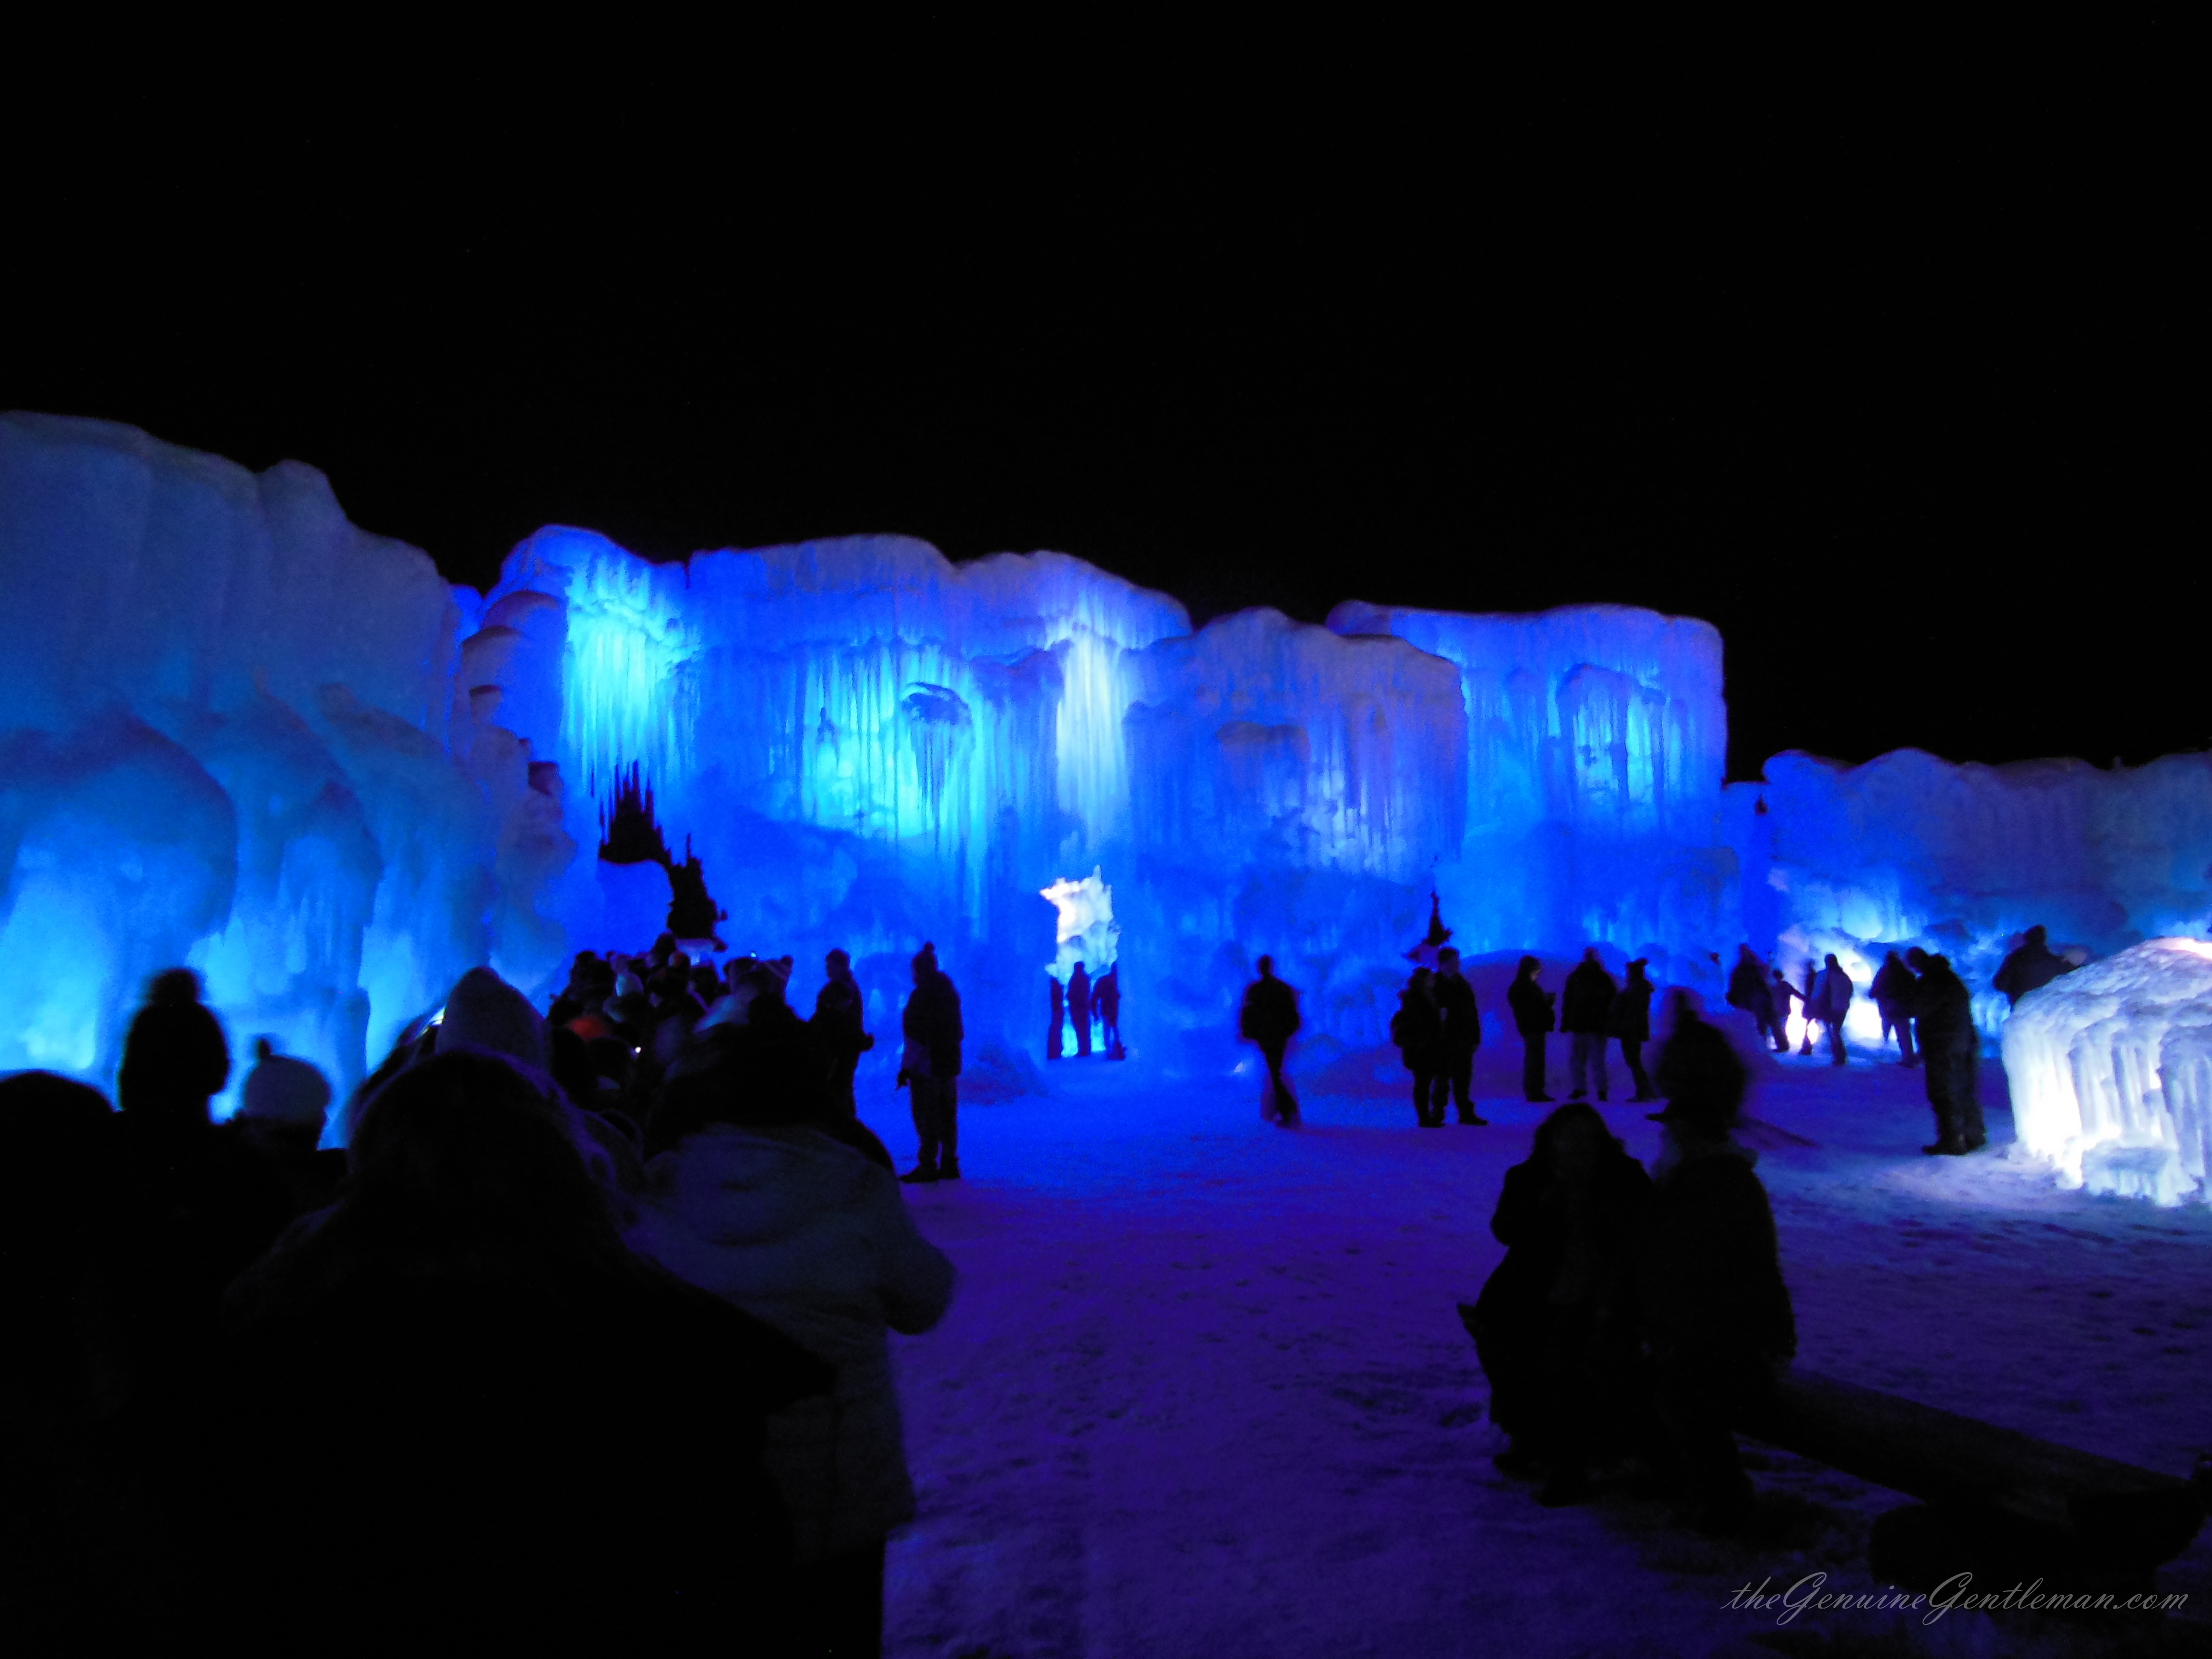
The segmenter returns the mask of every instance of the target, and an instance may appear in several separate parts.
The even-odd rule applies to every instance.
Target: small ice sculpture
[[[2212,945],[2184,937],[2148,940],[2059,979],[2022,999],[2002,1030],[2002,1049],[2020,1144],[2029,1152],[2056,1163],[2065,1187],[2151,1199],[2163,1206],[2206,1196],[2208,1154],[2212,1154]]]

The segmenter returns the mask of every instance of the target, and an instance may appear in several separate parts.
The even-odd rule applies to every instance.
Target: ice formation
[[[2191,938],[2149,940],[2065,975],[2023,998],[2003,1028],[2002,1051],[2020,1144],[2025,1150],[2057,1164],[2064,1185],[2148,1198],[2166,1206],[2204,1192],[2212,1147],[2212,945]]]
[[[549,526],[515,548],[489,593],[447,586],[422,553],[348,524],[320,473],[289,462],[260,475],[94,421],[0,417],[0,559],[15,600],[0,623],[0,873],[1,1068],[38,1065],[107,1080],[131,1007],[152,971],[187,961],[240,1043],[263,1034],[348,1085],[467,967],[483,962],[540,991],[575,948],[642,945],[669,915],[669,872],[594,858],[621,779],[649,791],[667,844],[702,860],[725,946],[817,961],[833,945],[850,951],[878,1024],[893,1018],[912,950],[930,939],[962,987],[976,1050],[1032,1048],[1047,968],[1117,964],[1128,1042],[1205,1070],[1231,1052],[1236,1000],[1262,952],[1301,990],[1310,1037],[1354,1048],[1379,1042],[1433,892],[1470,961],[1601,948],[1712,994],[1739,939],[1798,965],[1832,949],[1863,989],[1885,947],[1924,943],[1982,988],[2013,933],[2034,921],[2093,954],[2203,927],[2212,908],[2212,759],[2185,756],[2118,775],[2077,764],[1956,768],[1908,750],[1858,768],[1778,756],[1762,784],[1726,786],[1721,639],[1707,623],[1613,605],[1475,617],[1346,603],[1320,628],[1254,610],[1193,629],[1180,605],[1060,554],[1001,555],[957,566],[917,540],[868,536],[647,563],[591,531]],[[1863,997],[1851,1022],[1870,1041],[1876,1012]],[[1984,992],[1978,1010],[1994,1032],[2004,1002]]]

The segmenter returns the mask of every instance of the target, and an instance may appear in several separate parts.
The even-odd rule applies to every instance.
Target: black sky
[[[1114,54],[1128,73],[981,77],[953,37],[921,24],[869,57],[914,72],[837,81],[832,49],[799,97],[627,86],[621,99],[522,82],[491,99],[416,108],[332,89],[273,113],[216,108],[22,148],[0,404],[112,418],[260,467],[291,456],[323,468],[356,523],[423,545],[453,579],[487,583],[507,547],[543,522],[586,524],[651,556],[870,530],[921,535],[954,557],[1050,546],[1177,595],[1200,617],[1262,603],[1316,622],[1342,598],[1507,611],[1608,599],[1709,618],[1726,638],[1733,776],[1793,746],[1856,760],[1906,744],[1987,762],[2060,753],[2133,761],[2212,741],[2192,618],[2201,607],[2198,183],[2157,34],[1905,82],[1728,76],[1626,100],[1571,72],[1523,77],[1494,57],[1474,68],[1376,48],[1221,83]]]

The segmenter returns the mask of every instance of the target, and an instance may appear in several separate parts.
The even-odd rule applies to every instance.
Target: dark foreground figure
[[[1716,1534],[1735,1530],[1747,1516],[1752,1492],[1729,1425],[1764,1400],[1796,1345],[1768,1200],[1747,1152],[1729,1138],[1747,1082],[1742,1066],[1719,1031],[1682,1006],[1656,1073],[1668,1104],[1665,1146],[1654,1176],[1647,1179],[1587,1104],[1562,1107],[1540,1127],[1530,1160],[1509,1170],[1492,1227],[1509,1253],[1465,1317],[1492,1388],[1492,1418],[1513,1439],[1497,1462],[1507,1473],[1542,1475],[1547,1504],[1574,1503],[1592,1491],[1592,1474],[1639,1451],[1660,1488],[1679,1493],[1693,1523]]]

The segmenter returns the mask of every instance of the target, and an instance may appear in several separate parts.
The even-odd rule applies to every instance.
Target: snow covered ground
[[[1790,1624],[1725,1603],[1748,1583],[1777,1590],[1825,1570],[1829,1590],[1870,1589],[1864,1551],[1871,1518],[1905,1499],[1769,1448],[1747,1447],[1762,1494],[1754,1535],[1717,1543],[1676,1527],[1662,1504],[1621,1496],[1553,1512],[1493,1470],[1485,1382],[1453,1304],[1473,1297],[1502,1253],[1486,1227],[1505,1166],[1525,1157],[1540,1109],[1517,1102],[1513,1044],[1488,1046],[1477,1079],[1491,1128],[1416,1129],[1401,1080],[1307,1097],[1308,1127],[1286,1133],[1261,1121],[1256,1078],[1217,1085],[1166,1081],[1140,1060],[1053,1066],[1050,1093],[962,1109],[963,1182],[908,1190],[923,1227],[960,1265],[957,1303],[939,1330],[895,1344],[921,1513],[890,1550],[887,1650],[898,1656],[1248,1659],[1479,1654],[2050,1653],[2212,1650],[2212,1543],[2202,1539],[2160,1579],[2190,1603],[2158,1629],[1954,1610],[1929,1628],[1899,1613],[1804,1613]],[[2002,1067],[1984,1067],[1992,1150],[1966,1161],[1920,1157],[1932,1128],[1915,1072],[1792,1058],[1756,1084],[1750,1105],[1797,1312],[1802,1365],[2180,1476],[2212,1443],[2212,1211],[2059,1193],[2044,1171],[2009,1163]],[[915,1144],[903,1095],[865,1093],[862,1112],[906,1164]],[[1649,1160],[1659,1134],[1619,1085],[1607,1115],[1632,1152]]]

